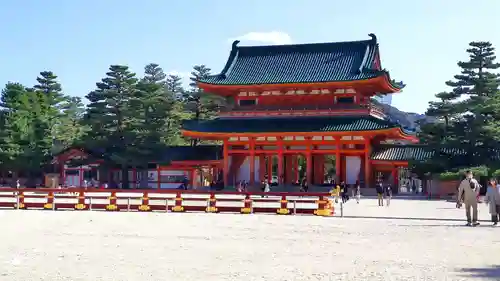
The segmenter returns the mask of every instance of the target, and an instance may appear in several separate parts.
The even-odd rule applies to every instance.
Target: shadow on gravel
[[[399,224],[396,226],[409,227],[430,227],[428,228],[437,227],[456,228],[471,228],[470,226],[466,226],[465,224],[458,223],[460,224],[412,224]],[[476,227],[479,228],[484,228],[484,227],[488,228],[492,228],[494,227],[490,225],[492,224],[482,224]]]
[[[372,219],[393,220],[407,220],[428,221],[446,221],[459,222],[463,222],[465,225],[465,219],[444,218],[440,218],[420,217],[401,217],[381,216],[354,216],[344,215],[343,218],[365,219]],[[482,222],[486,222],[486,220],[479,220]]]
[[[469,227],[462,224],[399,224],[396,226],[405,227],[428,227],[430,228],[435,227],[458,228],[462,228]]]
[[[458,270],[463,276],[470,277],[487,279],[496,280],[500,280],[500,265],[495,265],[497,266],[493,266],[484,268],[465,268]]]

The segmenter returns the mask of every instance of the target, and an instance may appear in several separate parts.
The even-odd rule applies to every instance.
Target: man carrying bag
[[[472,172],[468,170],[465,174],[466,178],[463,180],[461,182],[458,189],[457,200],[457,207],[461,206],[462,201],[465,206],[467,222],[467,226],[479,226],[478,217],[478,195],[480,187],[479,183],[473,177]],[[472,210],[472,218],[471,215],[471,208]]]

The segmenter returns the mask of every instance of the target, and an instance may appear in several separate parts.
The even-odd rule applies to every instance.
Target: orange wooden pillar
[[[292,177],[291,179],[292,183],[293,183],[297,182],[299,178],[298,161],[298,156],[296,155],[292,155],[291,158],[292,173]]]
[[[250,156],[249,154],[250,168],[250,178],[249,182],[250,186],[254,186],[255,184],[255,140],[254,138],[250,138],[249,148]]]
[[[161,168],[159,164],[158,163],[156,168],[157,174],[157,189],[161,189]]]
[[[312,181],[312,154],[310,150],[309,148],[309,150],[306,154],[306,177],[308,185],[311,185]]]
[[[315,155],[313,156],[314,174],[314,184],[323,184],[324,178],[324,155],[320,154],[321,155]]]
[[[224,186],[228,186],[229,182],[228,183],[229,164],[229,149],[228,140],[226,139],[224,139],[223,150],[223,182]]]
[[[336,179],[335,179],[337,184],[339,184],[341,180],[340,175],[341,177],[341,153],[340,155],[341,146],[340,139],[337,138],[336,141],[336,145],[335,164],[335,168],[336,176],[335,174]]]
[[[370,187],[371,183],[371,176],[372,174],[370,162],[370,154],[371,150],[370,143],[370,139],[367,137],[365,137],[365,157],[364,162],[365,168],[364,166],[365,178],[365,187]]]
[[[217,181],[219,180],[218,176],[219,178],[219,173],[217,165],[216,167],[215,165],[212,169],[212,175],[213,175],[212,179],[213,181]]]
[[[312,172],[313,166],[312,149],[311,138],[307,137],[306,138],[307,143],[306,152],[306,176],[307,184],[310,186],[312,183]]]
[[[318,165],[319,175],[318,173],[319,184],[323,184],[325,180],[325,156],[324,154],[320,154],[319,156],[318,154],[318,161],[319,161]]]
[[[283,141],[281,137],[278,137],[278,169],[277,173],[278,179],[278,183],[279,185],[283,184],[283,152],[284,148],[283,145]]]
[[[289,184],[292,183],[293,183],[293,160],[291,155],[285,155],[285,183]]]
[[[263,154],[261,155],[259,155],[259,178],[261,182],[264,181],[265,176],[267,172],[266,161],[265,155]]]
[[[393,191],[395,187],[396,188],[397,188],[398,180],[397,166],[393,166],[391,171],[391,175],[393,179]]]
[[[268,155],[267,158],[268,159],[267,164],[267,170],[268,180],[269,182],[272,178],[273,159],[273,155]]]

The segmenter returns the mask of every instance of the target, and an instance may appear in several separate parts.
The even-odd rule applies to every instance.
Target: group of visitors
[[[479,194],[481,186],[473,176],[472,171],[467,171],[464,178],[461,182],[458,188],[457,199],[457,208],[461,208],[462,204],[465,206],[466,216],[467,221],[466,226],[470,226],[474,227],[480,225],[478,221],[478,212]],[[491,215],[491,220],[494,226],[497,225],[500,219],[500,186],[495,178],[491,178],[488,183],[486,194],[484,201],[489,207],[489,212]]]
[[[249,183],[247,181],[243,180],[241,180],[237,185],[236,191],[239,192],[247,192],[248,190],[248,185]]]
[[[336,183],[333,179],[330,184],[331,184],[332,188],[329,192],[335,196],[335,201],[337,204],[339,196],[340,198],[342,203],[346,203],[350,198],[349,193],[350,190],[352,190],[352,196],[356,198],[356,202],[359,204],[361,193],[360,184],[358,180],[352,187],[351,187],[343,181],[340,182],[340,184],[336,184]]]
[[[377,193],[378,203],[379,206],[384,206],[384,200],[385,198],[387,208],[389,205],[390,207],[390,201],[392,197],[392,187],[389,183],[384,185],[383,181],[380,179],[378,179],[375,188]]]

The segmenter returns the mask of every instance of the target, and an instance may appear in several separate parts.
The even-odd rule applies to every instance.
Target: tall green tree
[[[0,126],[0,160],[3,168],[13,172],[16,179],[18,172],[23,169],[28,168],[26,164],[26,159],[24,151],[29,145],[29,138],[31,127],[31,101],[25,86],[18,83],[8,83],[2,91],[1,99],[1,110],[2,116]]]
[[[499,93],[500,77],[497,71],[500,65],[495,62],[496,58],[494,48],[490,42],[471,42],[467,50],[469,61],[457,62],[461,70],[460,74],[454,76],[454,79],[446,82],[447,86],[451,87],[451,91],[437,94],[438,102],[431,102],[427,114],[438,118],[438,122],[422,127],[422,139],[442,147],[453,147],[462,152],[461,156],[455,158],[449,156],[443,165],[448,169],[464,165],[476,166],[489,164],[491,151],[498,148],[498,138],[495,133],[500,115],[496,113],[500,111]]]
[[[192,120],[196,120],[196,121],[213,119],[217,116],[217,112],[224,107],[226,100],[219,96],[204,92],[197,84],[197,81],[206,78],[210,75],[211,69],[203,65],[197,65],[193,67],[190,79],[192,81],[190,84],[191,90],[185,93],[185,101],[187,110],[192,113]],[[191,139],[191,145],[195,146],[200,143],[200,139]]]
[[[84,124],[88,126],[89,130],[85,137],[87,145],[93,150],[103,151],[103,156],[110,162],[107,164],[115,164],[121,166],[122,176],[122,188],[129,188],[128,174],[128,170],[130,166],[135,164],[133,159],[130,153],[136,153],[135,146],[140,128],[143,124],[137,114],[138,110],[133,107],[133,102],[136,91],[137,79],[135,73],[131,72],[127,66],[121,65],[111,65],[105,77],[100,82],[96,83],[97,88],[86,96],[90,103],[88,105],[84,120]]]
[[[180,131],[183,121],[190,119],[191,114],[184,109],[186,95],[185,90],[182,85],[182,78],[178,75],[169,74],[166,79],[166,88],[167,92],[172,93],[175,99],[175,100],[170,109],[170,113],[168,117],[167,127],[168,131],[168,136],[166,142],[170,145],[180,145],[185,144],[185,140],[182,136]]]
[[[75,144],[81,141],[87,130],[87,127],[82,124],[82,119],[85,113],[85,109],[80,97],[73,97],[67,96],[65,102],[61,106],[61,115],[53,131],[55,135],[55,142],[54,146],[53,151],[58,151],[62,148],[65,148]]]
[[[134,98],[135,108],[139,109],[138,116],[143,124],[139,137],[141,143],[137,145],[142,148],[142,152],[147,155],[150,161],[156,156],[153,148],[166,142],[169,136],[169,132],[168,123],[171,115],[171,111],[175,100],[173,93],[167,90],[166,85],[166,75],[161,67],[157,64],[152,63],[145,67],[144,77],[140,80],[137,86],[137,93]]]
[[[167,91],[168,91],[173,94],[176,99],[178,99],[182,98],[182,97],[184,90],[182,86],[182,79],[179,75],[169,74],[166,78],[165,84]]]
[[[460,109],[457,109],[457,105],[455,103],[457,99],[461,96],[454,92],[441,92],[435,95],[440,101],[433,101],[429,102],[429,107],[427,110],[426,115],[438,118],[444,126],[441,126],[442,133],[441,137],[435,140],[431,139],[427,140],[429,142],[433,141],[440,142],[447,140],[447,131],[450,126],[450,120],[456,117],[457,113],[459,113]]]

